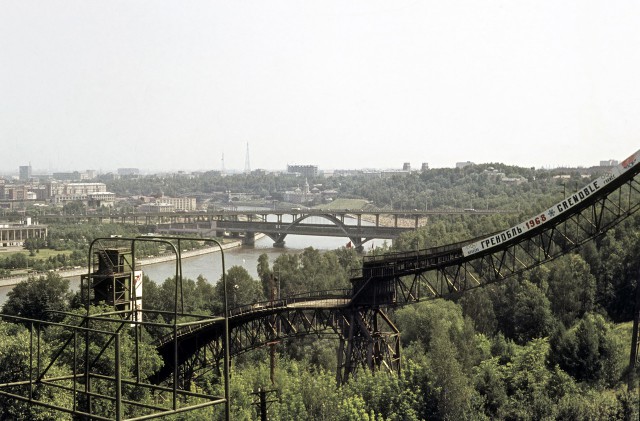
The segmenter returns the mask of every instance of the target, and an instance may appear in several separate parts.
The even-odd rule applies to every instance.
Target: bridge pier
[[[363,245],[366,240],[364,240],[360,238],[350,238],[350,240],[353,246],[358,253],[362,253],[364,250],[364,245]]]
[[[285,242],[286,234],[281,234],[274,237],[275,236],[270,236],[270,238],[272,238],[274,240],[273,247],[280,248],[284,248],[285,246]]]
[[[255,246],[255,232],[246,232],[244,237],[242,241],[242,244],[245,246]]]

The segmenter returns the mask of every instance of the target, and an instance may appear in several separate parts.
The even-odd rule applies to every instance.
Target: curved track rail
[[[535,217],[505,231],[459,243],[413,252],[364,257],[362,275],[352,279],[353,290],[333,292],[320,292],[247,306],[232,310],[229,318],[231,355],[235,355],[289,337],[326,333],[337,334],[340,339],[338,354],[338,381],[343,382],[360,367],[375,369],[383,367],[396,371],[400,366],[399,332],[385,313],[384,309],[424,300],[451,296],[484,285],[506,279],[556,258],[599,236],[640,209],[640,150],[608,175],[602,177]],[[210,362],[221,359],[223,323],[214,321],[181,330],[158,341],[158,350],[165,360],[165,368],[155,375],[158,382],[173,371],[172,351],[177,346],[179,353],[179,363],[185,377],[192,377],[198,369],[212,366]]]

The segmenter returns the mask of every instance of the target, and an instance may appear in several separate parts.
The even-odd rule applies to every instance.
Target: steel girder
[[[640,209],[640,183],[634,178],[608,194],[595,199],[581,210],[552,225],[543,227],[530,235],[484,254],[465,259],[462,255],[450,257],[449,261],[436,265],[417,274],[420,280],[420,288],[427,298],[437,298],[459,293],[486,284],[502,280],[518,274],[552,260],[577,248],[586,242],[602,235],[609,229]]]
[[[382,369],[399,372],[400,366],[400,336],[398,330],[382,308],[356,307],[341,307],[332,308],[312,308],[280,309],[272,314],[247,316],[230,324],[230,352],[233,357],[248,351],[289,338],[311,335],[336,335],[340,340],[337,379],[339,383],[345,382],[361,368],[376,370]],[[188,384],[194,377],[211,370],[219,371],[219,364],[223,356],[223,337],[220,329],[199,330],[197,335],[178,336],[178,347],[180,358],[181,384]],[[172,372],[173,368],[166,358],[163,374],[158,375],[156,381]],[[166,342],[166,349],[173,348],[173,342]]]
[[[349,328],[351,309],[344,306],[329,308],[280,308],[266,314],[262,313],[256,314],[248,313],[243,318],[230,319],[230,355],[236,356],[251,350],[288,338],[310,335],[340,335]],[[183,376],[187,379],[204,370],[216,369],[223,356],[223,338],[222,329],[217,325],[212,325],[207,329],[198,329],[197,334],[191,335],[178,336],[178,347],[181,357],[178,362],[182,369]],[[165,368],[157,375],[158,380],[167,376],[172,370],[170,361],[165,358]],[[159,348],[160,353],[173,347],[173,341],[169,341]]]
[[[338,384],[343,384],[361,368],[375,371],[383,369],[400,373],[400,336],[399,331],[381,308],[359,307],[361,308],[352,308],[348,328],[340,337],[340,343],[338,351],[338,369],[336,375]]]

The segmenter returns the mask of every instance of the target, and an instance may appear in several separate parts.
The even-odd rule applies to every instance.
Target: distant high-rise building
[[[607,160],[603,161],[600,161],[600,166],[608,167],[612,167],[617,165],[620,163],[616,160]]]
[[[411,171],[411,166],[409,162],[405,162],[403,165],[403,171]]]
[[[76,171],[72,172],[54,172],[51,177],[55,180],[66,181],[78,181],[82,180],[82,176],[80,172]]]
[[[27,166],[20,166],[19,169],[19,180],[22,181],[27,181],[31,179],[32,171],[31,165],[30,164]]]
[[[470,161],[465,161],[467,162],[457,162],[456,164],[456,168],[463,168],[468,166],[475,165],[474,163]]]
[[[424,162],[423,162],[421,166],[421,171],[427,171],[429,170],[429,166],[428,163]]]
[[[245,166],[244,170],[245,174],[249,174],[251,172],[249,154],[249,145],[247,141],[246,155],[245,162]]]
[[[117,171],[120,176],[125,176],[138,175],[140,172],[138,168],[118,168],[118,170]]]
[[[318,167],[314,165],[287,165],[287,173],[293,173],[298,174],[307,178],[314,178],[318,176]]]

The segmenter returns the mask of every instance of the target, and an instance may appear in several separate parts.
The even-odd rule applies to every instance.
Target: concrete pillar
[[[255,233],[253,232],[246,232],[242,242],[243,245],[248,246],[255,246]]]
[[[357,238],[350,238],[351,242],[352,242],[353,246],[357,252],[362,253],[364,250],[363,239]]]
[[[285,246],[285,240],[286,235],[280,235],[275,241],[273,244],[273,247],[282,248],[286,247]]]

